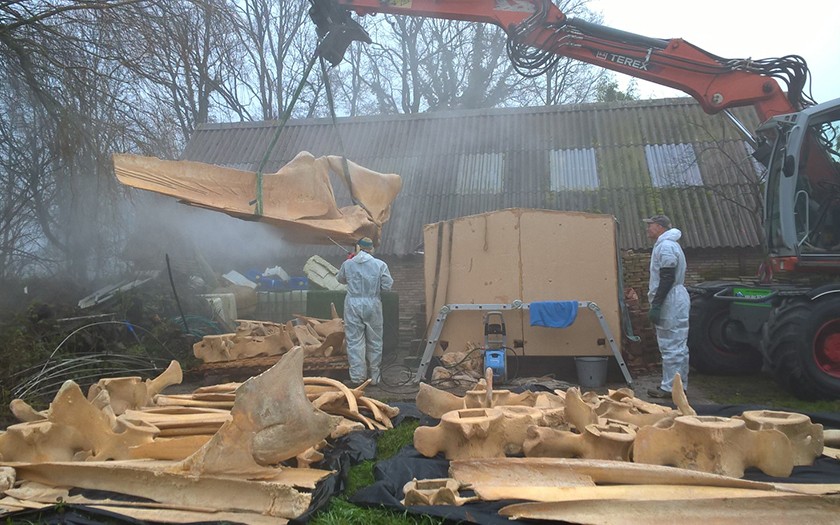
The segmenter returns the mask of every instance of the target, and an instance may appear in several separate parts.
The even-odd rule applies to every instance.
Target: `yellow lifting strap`
[[[370,218],[376,222],[376,218],[371,213],[363,203],[357,201],[354,191],[349,171],[349,165],[345,153],[346,149],[337,125],[337,120],[335,110],[333,97],[324,59],[322,57],[320,62],[322,74],[325,80],[325,91],[327,95],[328,103],[332,121],[340,145],[341,153],[343,177],[350,193],[351,200],[354,205],[359,205],[367,213]]]

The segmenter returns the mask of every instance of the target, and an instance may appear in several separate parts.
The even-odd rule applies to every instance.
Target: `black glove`
[[[661,305],[652,305],[648,313],[648,319],[654,324],[659,324],[660,319],[661,315]]]
[[[649,320],[655,324],[658,324],[661,316],[661,311],[664,301],[675,282],[676,271],[676,267],[665,267],[660,269],[660,278],[658,287],[650,308],[648,315]]]
[[[665,267],[660,269],[660,278],[658,287],[654,298],[651,302],[651,305],[662,305],[671,288],[672,288],[675,282],[676,268],[674,267]]]

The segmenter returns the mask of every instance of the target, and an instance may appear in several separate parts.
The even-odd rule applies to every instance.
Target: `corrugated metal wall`
[[[381,117],[341,118],[335,127],[329,118],[287,122],[264,170],[272,173],[303,150],[317,155],[346,155],[349,160],[374,170],[401,174],[404,184],[384,229],[380,255],[409,255],[422,241],[422,225],[467,215],[514,207],[610,213],[620,220],[620,247],[637,249],[649,246],[640,218],[664,211],[684,233],[685,248],[756,247],[760,242],[759,221],[751,210],[758,210],[761,195],[747,177],[757,177],[741,136],[723,117],[706,115],[691,98],[536,108],[460,111]],[[276,130],[277,122],[205,125],[196,130],[183,154],[182,158],[256,171]],[[685,152],[688,147],[693,153],[693,162],[703,181],[681,186],[678,173],[669,185],[667,171],[686,159],[656,157],[664,152]],[[574,189],[553,191],[551,177],[597,179],[599,186],[592,190]],[[349,193],[337,177],[332,178],[339,207],[349,204]],[[734,111],[750,129],[758,124],[756,114],[749,108]],[[645,154],[646,145],[676,145],[664,148],[648,148],[658,155]],[[664,171],[657,184],[650,174]],[[577,189],[591,184],[581,179]],[[575,161],[557,163],[558,157]],[[551,170],[570,170],[566,175]],[[582,154],[590,148],[595,154]]]

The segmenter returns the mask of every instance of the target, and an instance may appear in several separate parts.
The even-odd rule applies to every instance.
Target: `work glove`
[[[648,318],[653,324],[658,325],[660,321],[661,315],[661,305],[652,305],[648,312]]]

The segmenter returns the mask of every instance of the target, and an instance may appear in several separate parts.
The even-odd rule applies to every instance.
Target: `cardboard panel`
[[[613,216],[563,212],[528,211],[521,215],[520,230],[522,265],[523,299],[527,302],[569,300],[595,302],[600,308],[619,347],[621,342],[618,269],[616,250],[616,224]],[[531,326],[527,321],[524,328],[525,340],[524,355],[561,355],[574,356],[613,355],[594,311],[579,310],[575,323],[568,328],[558,329]]]
[[[436,246],[436,249],[425,249],[425,258],[427,310],[427,320],[437,313],[444,304],[461,303],[479,304],[498,303],[509,303],[521,297],[519,234],[519,210],[505,210],[499,212],[470,216],[427,227],[424,233],[425,247]],[[468,342],[484,345],[483,312],[455,312],[448,317],[441,340],[450,344],[446,348],[457,351],[464,350]],[[508,346],[513,346],[512,339],[522,339],[521,320],[512,324],[508,319],[509,315],[520,318],[519,313],[504,314],[508,333]],[[436,284],[434,280],[436,266],[440,268]],[[437,253],[442,253],[438,264]],[[428,308],[434,300],[434,308]],[[443,228],[441,236],[439,228]]]
[[[442,305],[455,303],[478,304],[510,303],[517,299],[526,302],[556,300],[594,301],[600,306],[616,339],[620,343],[618,272],[615,248],[615,221],[613,216],[540,210],[510,209],[428,225],[424,230],[427,319],[430,328]],[[574,325],[565,329],[530,327],[528,311],[504,311],[507,332],[506,345],[513,348],[515,339],[525,341],[524,355],[542,356],[551,355],[612,355],[609,346],[597,344],[606,337],[592,311],[581,310]],[[447,319],[440,341],[450,350],[463,350],[469,342],[484,346],[484,312],[452,312]]]

